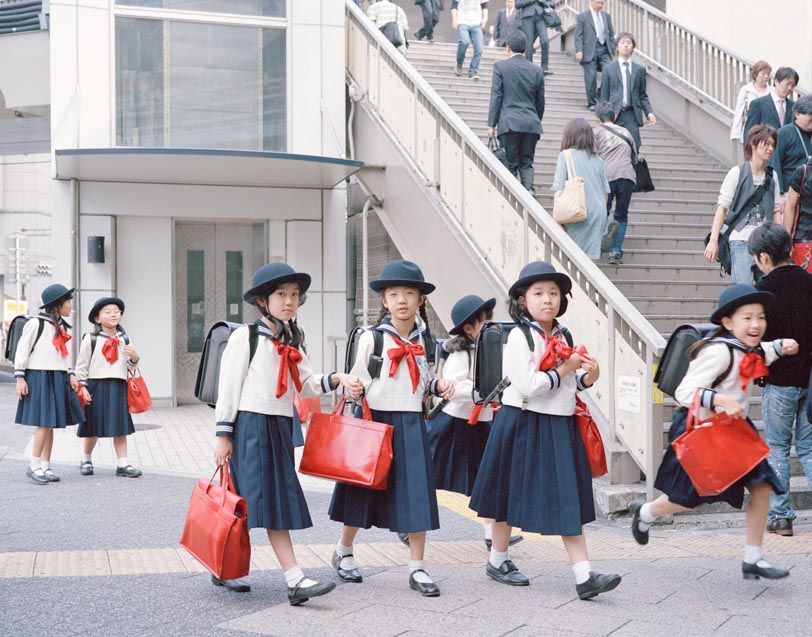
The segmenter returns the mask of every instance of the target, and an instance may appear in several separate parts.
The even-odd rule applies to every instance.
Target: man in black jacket
[[[602,70],[611,62],[613,53],[615,49],[614,32],[611,16],[603,11],[604,0],[590,0],[590,8],[577,15],[574,41],[576,54],[574,59],[582,65],[587,99],[587,107],[593,111],[596,101],[597,72]]]
[[[767,530],[784,536],[793,536],[792,521],[796,516],[789,502],[790,454],[794,425],[796,452],[808,480],[812,486],[812,426],[807,415],[808,383],[812,366],[812,332],[809,328],[809,321],[812,314],[812,275],[790,261],[792,241],[788,232],[778,224],[772,223],[755,228],[748,241],[748,250],[754,256],[757,266],[766,276],[758,283],[758,287],[775,295],[776,299],[767,312],[767,328],[763,342],[784,338],[796,339],[800,347],[796,356],[781,357],[771,365],[762,397],[762,407],[766,439],[771,449],[769,463],[779,477],[786,492],[782,495],[771,494]]]
[[[531,63],[533,59],[534,43],[537,36],[540,40],[541,50],[541,67],[545,75],[551,74],[548,68],[549,60],[549,41],[546,22],[544,18],[545,0],[516,0],[516,6],[520,13],[521,27],[527,40],[525,56]]]
[[[515,0],[506,0],[506,8],[498,11],[492,33],[493,38],[497,46],[502,47],[506,47],[509,36],[515,29],[521,29],[521,24],[520,11],[515,8]]]
[[[536,145],[542,132],[541,122],[545,108],[544,91],[544,75],[541,69],[530,62],[523,55],[528,44],[524,33],[517,30],[510,35],[508,42],[508,59],[495,62],[494,66],[488,120],[488,132],[489,136],[498,135],[500,143],[505,149],[508,168],[515,176],[519,175],[522,185],[529,191],[534,194],[534,158]]]
[[[799,80],[799,75],[795,70],[789,67],[781,67],[776,72],[774,77],[773,86],[769,94],[754,100],[750,103],[744,129],[745,136],[750,128],[757,124],[766,124],[778,130],[783,126],[792,123],[794,102],[790,97]]]
[[[797,100],[794,105],[793,110],[794,123],[783,126],[778,132],[777,143],[771,161],[779,180],[781,195],[787,194],[792,176],[797,167],[805,164],[807,160],[812,154],[812,94],[807,94]]]

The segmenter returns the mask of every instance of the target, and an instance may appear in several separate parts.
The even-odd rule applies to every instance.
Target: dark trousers
[[[610,191],[607,200],[607,215],[611,214],[613,203],[615,204],[614,214],[614,218],[618,223],[618,227],[613,239],[613,243],[609,250],[610,253],[618,253],[622,254],[622,245],[626,234],[628,223],[628,210],[636,183],[632,180],[624,178],[609,181]]]
[[[534,160],[535,150],[540,134],[531,133],[509,132],[499,135],[500,144],[505,149],[507,166],[511,173],[519,178],[523,186],[530,192],[534,192]]]
[[[422,13],[423,21],[423,25],[415,34],[418,39],[426,38],[429,40],[433,40],[433,30],[439,20],[439,16],[435,14],[432,2],[432,0],[425,0],[420,6]]]
[[[639,151],[641,144],[641,140],[639,130],[639,125],[633,108],[625,108],[620,111],[616,118],[614,123],[627,129],[631,134]]]
[[[596,46],[595,53],[591,61],[582,63],[587,101],[588,106],[595,105],[597,93],[597,72],[603,71],[604,67],[612,61],[612,56],[606,45],[596,42]]]
[[[527,59],[532,62],[534,50],[533,44],[537,36],[540,40],[541,46],[541,68],[546,71],[548,69],[549,53],[549,42],[546,23],[540,13],[532,17],[524,18],[521,21],[521,27],[526,36],[527,42],[525,53]]]

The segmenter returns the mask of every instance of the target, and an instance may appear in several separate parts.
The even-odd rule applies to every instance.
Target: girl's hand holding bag
[[[566,150],[561,152],[565,159],[567,167],[567,177],[563,191],[554,192],[553,217],[556,222],[562,225],[586,220],[587,216],[584,179],[576,175],[572,157],[573,150]]]

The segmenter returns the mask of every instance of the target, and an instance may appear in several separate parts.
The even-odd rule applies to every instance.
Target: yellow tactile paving
[[[206,571],[181,548],[147,548],[145,549],[45,552],[16,552],[0,553],[0,578],[69,577],[149,574]],[[588,535],[591,558],[595,560],[648,560],[672,557],[736,557],[740,555],[744,539],[742,534],[689,535],[670,532],[653,538],[652,543],[644,547],[637,546],[631,538],[608,537],[607,533],[599,530]],[[465,540],[461,541],[428,542],[426,560],[436,564],[481,564],[486,554],[481,541]],[[568,560],[559,538],[526,534],[526,541],[511,547],[511,556],[520,561],[559,562]],[[408,550],[398,542],[355,544],[357,562],[364,567],[405,565],[409,558]],[[787,555],[812,553],[812,532],[801,532],[790,538],[765,538],[765,552],[769,555]],[[333,546],[324,544],[295,546],[297,555],[302,568],[324,568],[329,566]],[[257,571],[276,570],[280,568],[271,546],[255,546],[252,553],[251,568]]]

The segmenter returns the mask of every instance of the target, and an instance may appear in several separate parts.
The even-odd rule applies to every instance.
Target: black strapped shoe
[[[522,541],[525,538],[521,535],[512,535],[509,540],[509,546],[512,546]],[[490,551],[492,547],[492,539],[485,538],[484,542],[488,550]]]
[[[47,485],[50,481],[45,477],[44,473],[39,469],[33,470],[29,467],[26,471],[26,476],[36,484],[39,485]]]
[[[614,574],[605,575],[591,572],[589,578],[586,582],[576,585],[576,589],[580,599],[585,600],[591,599],[602,593],[610,591],[617,587],[621,581],[621,576]]]
[[[496,569],[489,561],[486,566],[486,574],[492,579],[498,582],[512,586],[529,586],[529,579],[523,574],[522,574],[511,560],[506,560]]]
[[[772,579],[781,579],[789,576],[790,572],[787,570],[771,567],[760,567],[756,564],[750,564],[742,561],[742,570],[743,578],[749,580],[758,580],[759,578]]]
[[[398,532],[397,535],[399,539],[405,546],[410,547],[410,541],[408,533],[404,533]]]
[[[43,471],[43,474],[46,480],[50,482],[60,482],[61,480],[50,468]]]
[[[116,472],[116,476],[122,477],[135,478],[140,477],[143,473],[129,464],[124,467],[117,467]]]
[[[310,598],[324,595],[335,589],[336,585],[334,582],[317,582],[309,586],[303,588],[300,583],[293,587],[288,587],[288,598],[290,605],[297,606],[309,600]]]
[[[80,464],[80,474],[85,476],[89,476],[94,475],[94,468],[92,462],[88,461],[82,461]]]
[[[440,595],[440,591],[436,584],[432,582],[428,583],[419,582],[414,577],[414,573],[423,573],[429,576],[422,568],[410,573],[409,580],[410,588],[418,592],[422,595],[428,597],[435,597]]]
[[[361,583],[363,580],[362,576],[357,568],[349,569],[345,569],[341,568],[341,560],[346,557],[352,557],[352,554],[341,556],[340,557],[336,551],[334,551],[331,561],[331,563],[339,578],[343,581],[353,583]]]
[[[643,531],[639,529],[640,515],[640,511],[644,503],[643,501],[634,501],[629,505],[629,510],[632,517],[631,530],[633,537],[638,544],[643,545],[648,544],[649,538],[649,530]]]
[[[212,575],[211,577],[211,581],[213,585],[226,588],[229,592],[243,593],[250,592],[251,588],[249,585],[240,580],[234,580],[220,579]]]

